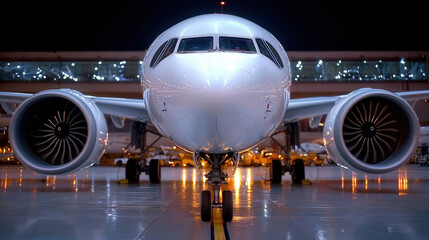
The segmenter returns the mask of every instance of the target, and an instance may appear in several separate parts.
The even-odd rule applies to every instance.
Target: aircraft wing
[[[91,99],[104,114],[112,116],[112,117],[125,118],[137,121],[146,122],[151,122],[147,112],[146,106],[143,99],[112,98],[108,97],[103,97],[85,96],[86,98]],[[18,105],[25,100],[34,95],[32,94],[25,93],[7,92],[0,92],[0,102],[3,108],[8,114],[12,114]]]
[[[121,117],[137,121],[146,122],[151,122],[143,99],[134,99],[120,98],[100,97],[96,97],[88,96],[88,98],[92,99],[104,114],[117,117]]]
[[[327,114],[339,99],[345,96],[333,96],[331,97],[311,97],[307,98],[291,99],[289,103],[288,107],[283,120],[285,122],[293,122],[297,121],[301,119],[309,118],[315,116],[319,116]]]
[[[284,117],[283,120],[285,122],[293,122],[302,119],[320,116],[328,114],[337,101],[349,95],[339,95],[341,96],[317,97],[303,98],[295,99],[291,99]],[[412,105],[417,101],[422,100],[429,98],[429,90],[423,90],[421,91],[412,91],[400,92],[394,93],[397,95],[405,99]]]

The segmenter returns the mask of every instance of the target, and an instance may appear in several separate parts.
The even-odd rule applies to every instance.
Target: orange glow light
[[[222,6],[223,6],[227,3],[225,1],[221,1],[220,4]]]
[[[354,171],[352,174],[352,193],[355,194],[356,194],[357,184],[357,179],[356,174]]]
[[[365,190],[368,190],[368,178],[366,174],[365,177]]]

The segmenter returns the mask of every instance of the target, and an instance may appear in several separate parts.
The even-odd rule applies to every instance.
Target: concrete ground
[[[105,167],[92,167],[73,174],[57,176],[46,176],[37,174],[20,166],[0,166],[0,240],[23,239],[179,239],[346,239],[429,239],[429,167],[422,167],[415,165],[408,165],[399,170],[385,175],[363,175],[347,171],[335,166],[313,167],[306,167],[306,176],[314,184],[298,186],[291,184],[290,175],[285,175],[281,184],[271,184],[268,180],[268,168],[239,168],[236,174],[224,188],[232,190],[234,206],[234,221],[221,225],[224,231],[222,236],[216,234],[216,223],[200,221],[200,190],[208,188],[194,168],[162,168],[162,184],[150,184],[147,176],[142,176],[139,184],[131,185],[118,184],[117,180],[124,177],[125,168]]]

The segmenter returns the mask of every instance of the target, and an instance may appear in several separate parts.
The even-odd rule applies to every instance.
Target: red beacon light
[[[221,13],[223,13],[223,9],[226,4],[226,2],[224,1],[220,1],[221,11]]]

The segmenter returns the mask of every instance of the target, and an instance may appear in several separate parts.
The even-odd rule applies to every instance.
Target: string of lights
[[[321,82],[325,81],[329,82],[344,81],[428,81],[428,72],[426,60],[411,60],[401,59],[395,61],[373,60],[352,61],[332,60],[295,60],[291,61],[291,71],[292,79],[297,82]],[[71,82],[94,81],[124,82],[140,81],[142,61],[123,61],[56,61],[52,62],[40,61],[32,61],[22,62],[20,61],[0,62],[0,81],[66,81]]]

